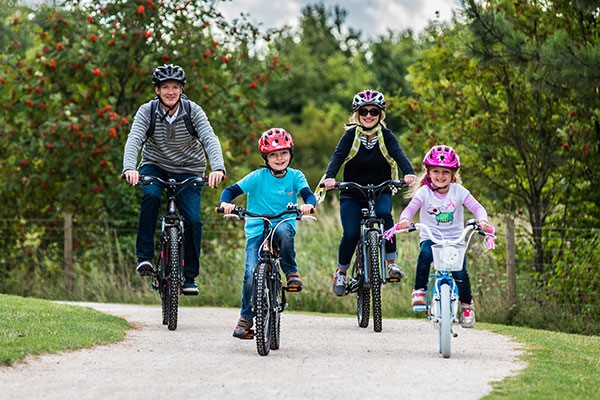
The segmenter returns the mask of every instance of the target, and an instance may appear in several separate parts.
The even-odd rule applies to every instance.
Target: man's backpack
[[[182,93],[180,99],[185,112],[184,119],[185,124],[188,131],[193,137],[198,138],[198,134],[192,123],[191,118],[191,105],[189,99]],[[146,140],[151,137],[154,133],[156,121],[156,113],[159,101],[158,97],[156,97],[151,101],[150,118],[150,124],[146,132]]]

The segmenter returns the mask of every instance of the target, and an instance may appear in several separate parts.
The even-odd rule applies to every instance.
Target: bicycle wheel
[[[381,293],[381,288],[382,284],[380,276],[380,247],[378,241],[378,233],[372,229],[371,231],[367,232],[367,252],[369,265],[370,283],[372,302],[373,323],[374,331],[377,332],[382,332],[382,316]]]
[[[179,265],[181,261],[180,248],[178,238],[178,229],[175,227],[169,227],[167,232],[168,242],[167,240],[168,257],[166,265],[167,267],[166,288],[168,308],[168,330],[174,330],[177,328],[178,316],[178,299],[181,282],[179,272]]]
[[[450,287],[447,283],[441,284],[441,296],[439,304],[440,310],[440,318],[439,325],[440,323],[439,335],[439,350],[443,357],[444,358],[449,358],[451,353],[451,336],[452,318],[450,296]]]
[[[271,306],[272,298],[270,292],[269,265],[266,263],[261,263],[255,268],[254,279],[254,296],[255,318],[255,332],[257,351],[261,356],[265,356],[269,354],[271,346],[271,331],[270,327],[271,321]]]
[[[279,275],[276,279],[271,281],[272,283],[273,306],[272,308],[270,320],[270,348],[273,350],[278,350],[280,347],[280,328],[281,312],[283,311],[282,296],[282,288],[281,279]]]
[[[368,327],[370,314],[370,288],[365,285],[363,269],[363,256],[362,245],[359,241],[356,252],[353,268],[353,278],[352,286],[357,286],[356,292],[357,318],[359,327],[364,328]]]

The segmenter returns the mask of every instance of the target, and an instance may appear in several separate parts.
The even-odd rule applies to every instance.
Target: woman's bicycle
[[[388,282],[398,282],[398,278],[388,278],[385,260],[385,241],[381,238],[384,231],[384,221],[376,216],[375,206],[378,195],[386,189],[392,188],[393,192],[406,186],[405,182],[401,180],[388,180],[376,185],[372,184],[362,185],[352,182],[337,182],[333,190],[343,191],[353,189],[360,191],[366,198],[368,206],[362,209],[362,215],[360,232],[360,239],[355,252],[354,261],[351,271],[351,277],[346,288],[346,293],[356,293],[357,317],[359,327],[364,328],[368,327],[372,304],[373,327],[375,332],[382,332],[382,315],[381,292],[382,285]]]
[[[207,179],[202,177],[191,177],[179,182],[173,179],[164,180],[158,177],[145,175],[140,177],[141,185],[150,185],[156,182],[162,185],[167,197],[166,212],[161,218],[161,231],[159,237],[159,258],[156,269],[152,275],[152,281],[151,288],[159,292],[161,300],[163,325],[167,325],[169,330],[176,330],[178,321],[179,295],[185,280],[184,273],[184,234],[184,219],[178,210],[176,200],[177,194],[186,187],[208,185]]]
[[[280,320],[281,314],[287,306],[286,297],[286,292],[296,292],[300,290],[296,287],[290,288],[283,285],[280,272],[281,268],[278,250],[274,245],[273,240],[274,232],[280,224],[292,219],[301,220],[305,218],[316,220],[316,217],[304,215],[296,205],[289,204],[287,209],[277,214],[271,215],[253,213],[237,205],[230,214],[226,214],[225,217],[233,217],[241,219],[254,218],[263,220],[263,241],[260,247],[257,266],[255,267],[253,280],[253,309],[255,313],[255,335],[258,353],[262,356],[268,355],[271,349],[276,351],[280,346]],[[271,220],[277,219],[286,215],[290,216],[281,220],[274,226]],[[217,208],[216,212],[221,214],[225,211],[221,208]]]
[[[384,236],[389,238],[398,232],[421,230],[434,242],[432,246],[434,273],[429,274],[430,282],[427,287],[427,305],[414,311],[427,311],[428,318],[438,330],[439,342],[439,351],[443,358],[449,358],[451,354],[451,338],[458,336],[453,330],[453,324],[459,322],[458,313],[459,291],[451,272],[462,270],[465,256],[472,236],[476,233],[484,237],[484,240],[488,238],[494,239],[495,235],[486,232],[478,225],[476,220],[468,220],[460,237],[455,240],[447,240],[439,230],[420,223],[413,223],[409,228],[397,230],[393,228],[386,232]],[[432,231],[435,231],[435,236]]]

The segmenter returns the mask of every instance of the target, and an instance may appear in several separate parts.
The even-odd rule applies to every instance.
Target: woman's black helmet
[[[180,66],[169,64],[165,64],[165,65],[157,67],[154,71],[152,78],[155,87],[161,83],[170,80],[174,80],[180,82],[183,87],[186,82],[186,76],[184,70]]]

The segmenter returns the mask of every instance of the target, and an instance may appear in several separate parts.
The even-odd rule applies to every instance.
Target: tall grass
[[[62,264],[62,237],[57,230],[55,240],[47,239],[44,244],[22,241],[23,245],[16,247],[5,241],[12,237],[0,234],[7,250],[0,257],[0,263],[8,265],[0,270],[0,292],[48,299],[63,300],[159,304],[158,294],[150,290],[150,281],[135,274],[135,225],[131,226],[132,222],[114,221],[120,229],[94,226],[90,223],[77,223],[76,237],[80,239],[75,254],[72,279],[67,279]],[[527,271],[520,271],[518,277],[518,306],[511,311],[505,295],[506,279],[502,238],[497,239],[499,247],[493,252],[484,251],[479,239],[475,237],[468,252],[468,265],[476,307],[477,321],[519,325],[575,333],[600,334],[600,323],[594,299],[575,298],[571,301],[556,301],[551,292],[547,293],[540,289]],[[337,204],[319,208],[316,222],[300,222],[296,242],[297,261],[304,284],[302,293],[290,293],[287,297],[290,309],[354,315],[356,307],[356,296],[336,297],[331,290],[332,275],[337,265],[337,251],[342,232]],[[205,212],[200,275],[198,279],[201,294],[196,297],[182,297],[181,304],[185,306],[212,306],[239,307],[245,260],[245,241],[242,221],[225,220],[221,215]],[[419,238],[417,233],[397,234],[398,261],[408,276],[400,283],[384,284],[382,291],[383,318],[424,316],[411,313],[410,296],[413,287],[415,267],[419,248]]]

